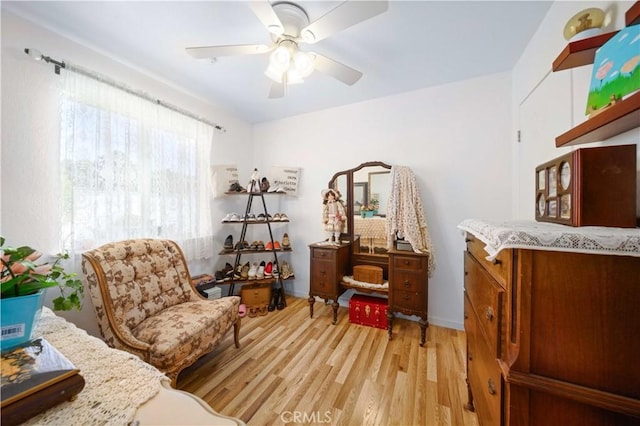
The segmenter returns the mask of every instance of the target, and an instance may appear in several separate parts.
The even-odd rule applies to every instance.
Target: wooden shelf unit
[[[574,145],[605,140],[640,126],[640,92],[637,92],[564,133],[556,138],[556,147]],[[552,70],[557,71],[569,69],[593,63],[596,50],[614,36],[618,31],[612,32],[569,43],[552,63]],[[625,13],[625,20],[626,26],[634,25],[640,23],[640,1],[636,1]]]
[[[552,69],[554,72],[578,67],[586,65],[592,64],[594,60],[596,50],[606,43],[610,39],[617,34],[618,30],[613,32],[607,33],[569,43],[553,62]]]

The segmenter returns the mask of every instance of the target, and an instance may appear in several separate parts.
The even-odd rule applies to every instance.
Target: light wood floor
[[[395,319],[393,341],[388,341],[388,331],[349,323],[347,308],[339,308],[337,325],[331,325],[332,308],[319,301],[314,305],[314,318],[310,320],[307,299],[288,297],[288,308],[260,317],[242,319],[240,350],[233,345],[232,333],[212,352],[181,373],[178,379],[178,388],[199,395],[219,413],[243,419],[248,425],[297,424],[369,425],[477,425],[477,416],[462,407],[467,401],[464,368],[465,332],[430,325],[427,331],[427,341],[424,347],[419,346],[419,326],[417,322]]]

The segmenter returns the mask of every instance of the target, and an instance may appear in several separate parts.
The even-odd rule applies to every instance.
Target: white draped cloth
[[[410,243],[415,252],[429,253],[428,268],[428,273],[430,277],[436,266],[434,249],[429,234],[420,193],[415,176],[410,168],[405,166],[392,166],[391,173],[391,179],[392,185],[389,200],[387,204],[387,248],[392,250],[396,234]]]

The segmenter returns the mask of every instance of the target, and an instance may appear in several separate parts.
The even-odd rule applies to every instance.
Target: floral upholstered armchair
[[[239,348],[239,335],[240,321],[239,312],[240,298],[233,296],[209,301],[199,294],[192,283],[184,256],[178,245],[174,241],[149,239],[137,239],[106,244],[83,254],[82,266],[85,282],[89,289],[102,336],[108,345],[135,354],[167,375],[175,388],[177,375],[203,355],[213,350],[230,329],[234,328],[235,345]]]

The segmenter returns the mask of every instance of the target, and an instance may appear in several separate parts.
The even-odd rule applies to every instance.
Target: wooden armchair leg
[[[241,321],[239,317],[234,324],[234,341],[236,348],[240,348],[239,335]]]

